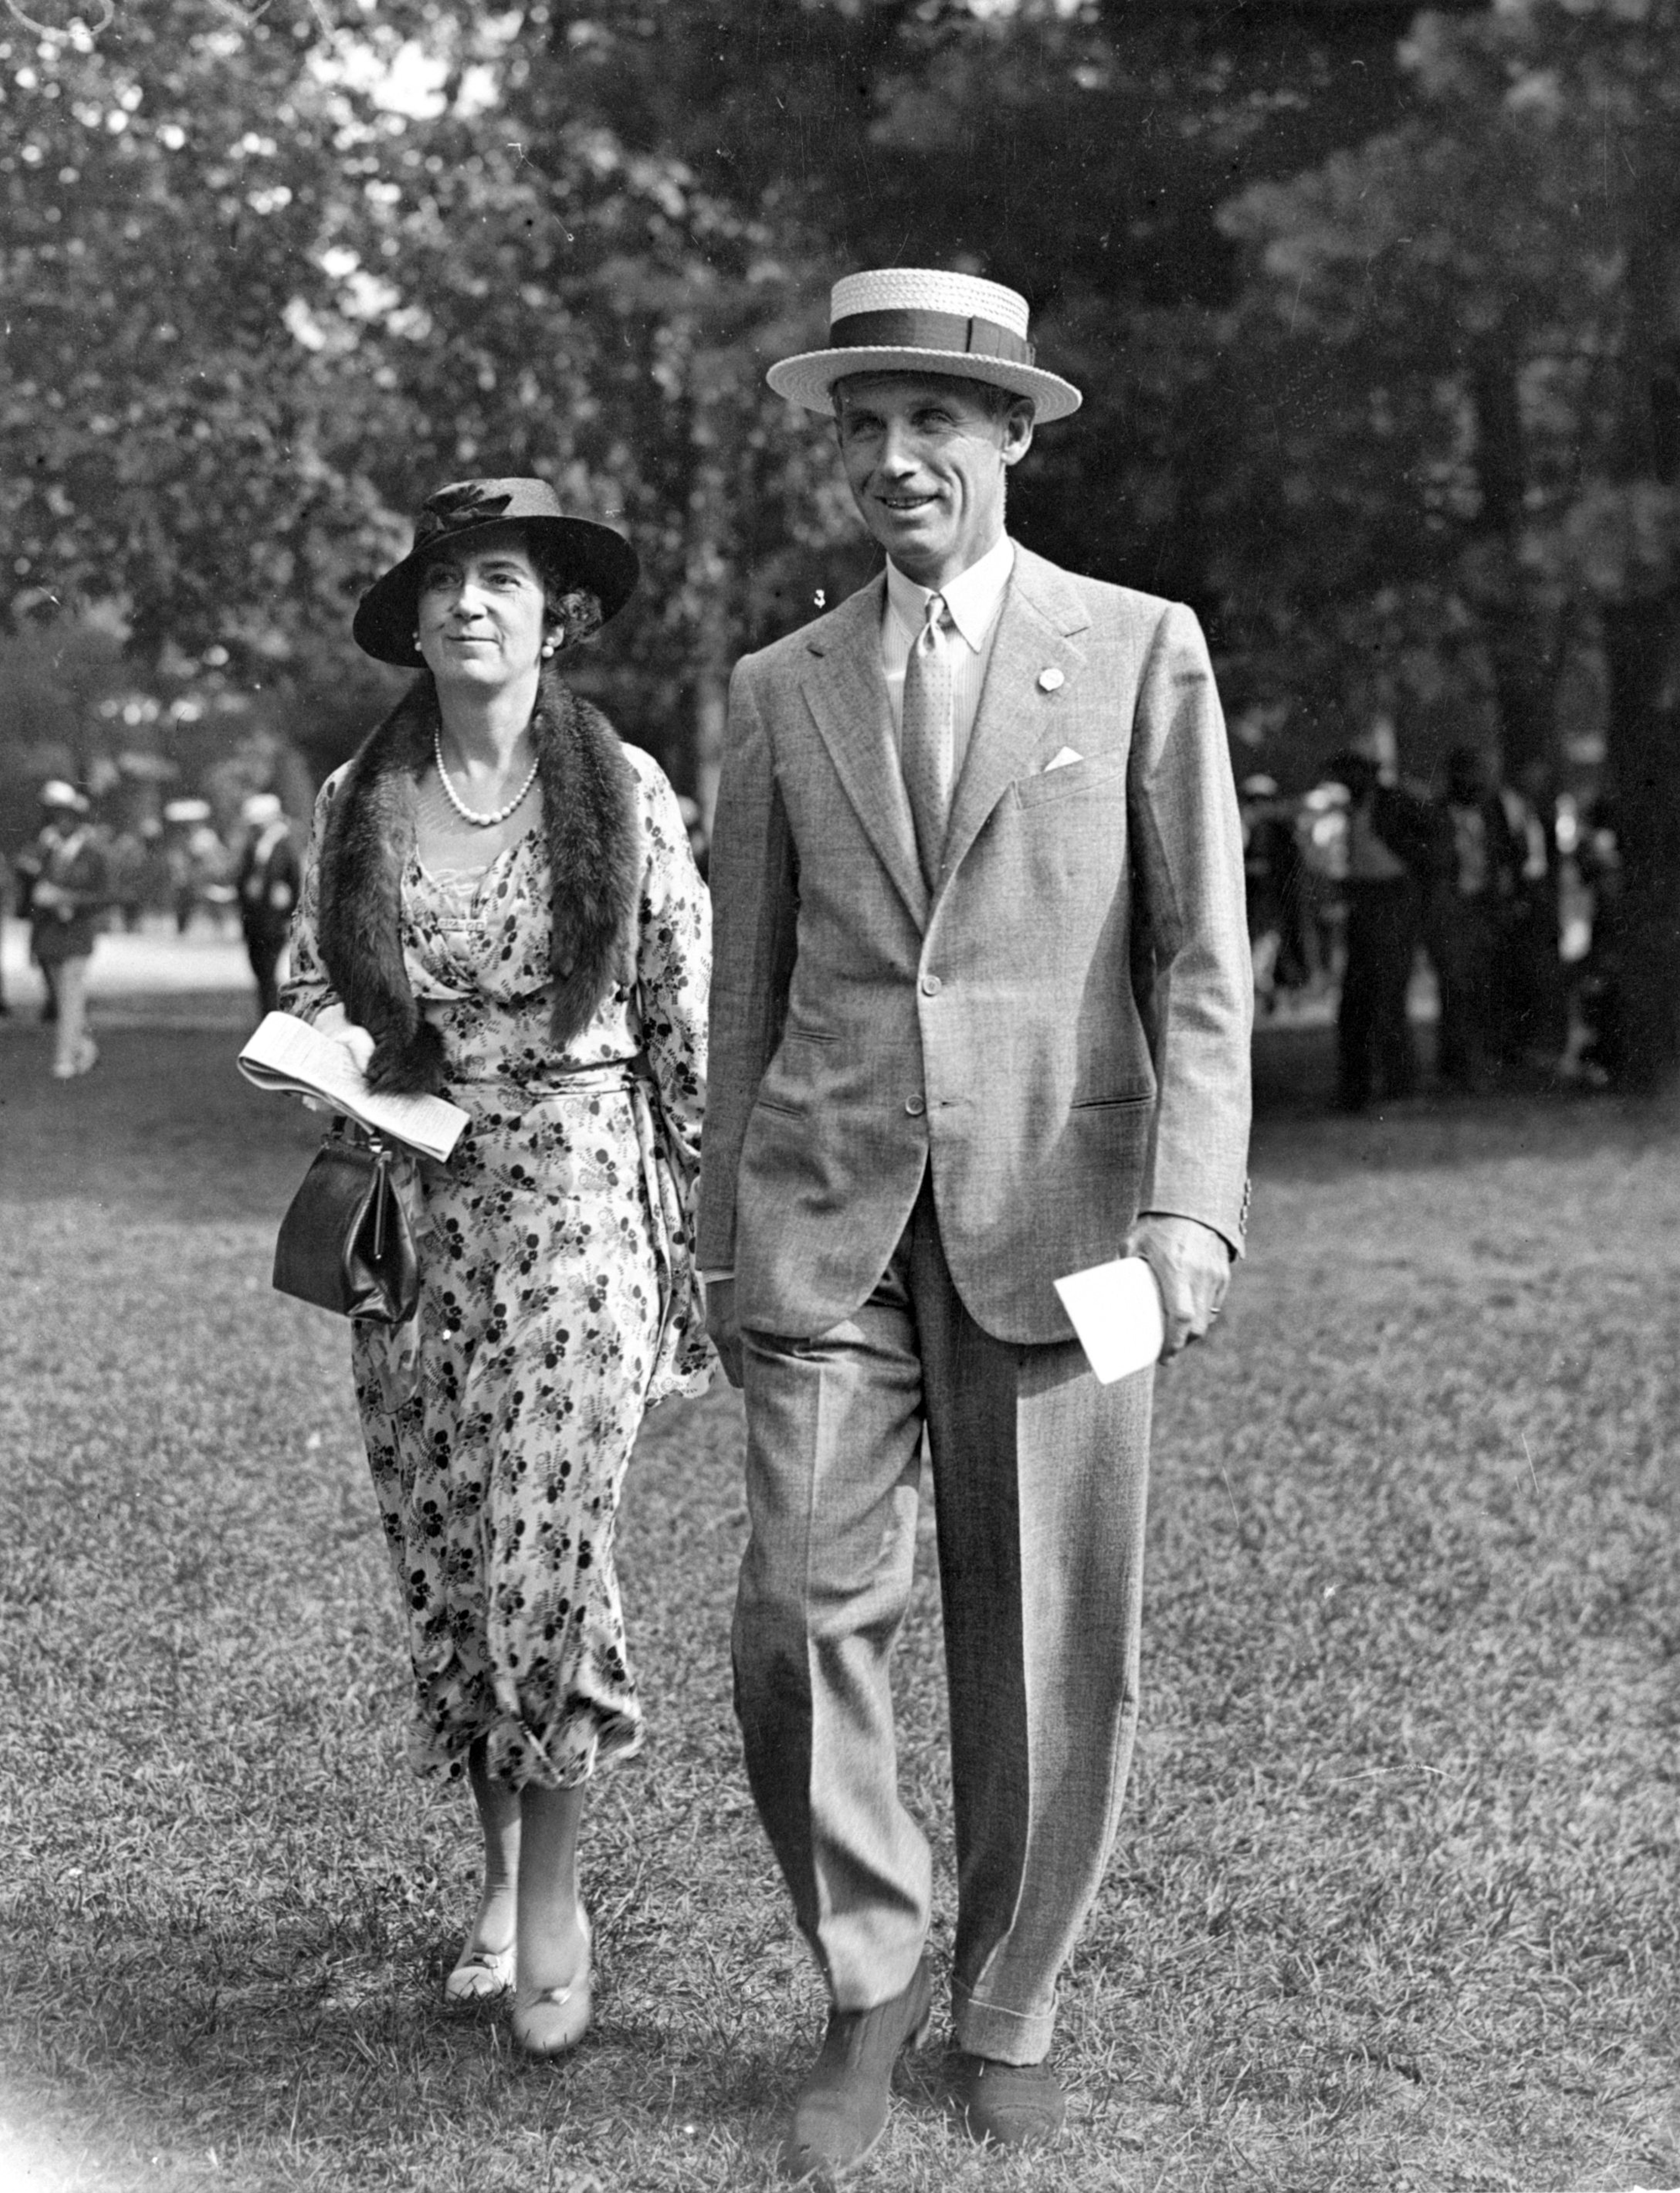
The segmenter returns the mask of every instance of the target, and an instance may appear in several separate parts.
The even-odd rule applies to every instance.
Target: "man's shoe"
[[[955,2050],[947,2059],[946,2077],[950,2105],[971,2138],[980,2143],[1021,2150],[1047,2144],[1060,2133],[1066,2120],[1066,2099],[1060,2083],[1048,2063],[1020,2066]]]
[[[788,2179],[834,2186],[861,2164],[877,2144],[887,2123],[892,2068],[902,2051],[922,2045],[931,2021],[932,1982],[927,1958],[922,1958],[906,1990],[887,2002],[864,2012],[831,2011],[822,2048],[801,2093],[781,2154],[781,2169]]]

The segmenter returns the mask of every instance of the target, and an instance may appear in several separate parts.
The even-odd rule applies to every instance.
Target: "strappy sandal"
[[[586,1949],[582,1970],[571,1984],[540,1990],[528,1997],[519,1993],[511,2021],[515,2041],[527,2054],[540,2058],[555,2058],[569,2053],[581,2041],[589,2026],[592,2013],[592,1934],[586,1914],[580,1914]]]

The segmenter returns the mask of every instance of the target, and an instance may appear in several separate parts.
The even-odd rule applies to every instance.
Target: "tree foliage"
[[[1432,698],[1462,726],[1498,732],[1512,764],[1553,759],[1557,682],[1603,604],[1666,581],[1672,517],[1652,461],[1649,404],[1626,386],[1641,319],[1639,261],[1679,212],[1671,158],[1680,38],[1666,8],[1539,1],[1466,23],[1421,17],[1406,53],[1419,100],[1403,124],[1295,179],[1252,189],[1226,210],[1226,226],[1254,249],[1256,276],[1233,326],[1254,371],[1253,465],[1230,480],[1235,533],[1242,538],[1261,506],[1276,512],[1276,553],[1251,601],[1278,657],[1362,627],[1380,644],[1376,612],[1387,615],[1391,665],[1404,656],[1407,615],[1437,628]]]
[[[579,506],[624,522],[643,553],[648,583],[610,645],[618,712],[687,779],[705,781],[732,659],[860,577],[868,558],[842,502],[822,430],[767,398],[761,373],[777,352],[820,339],[828,281],[849,262],[923,258],[980,267],[1028,291],[1048,347],[1091,392],[1077,436],[1046,437],[1018,501],[1021,530],[1071,563],[1209,600],[1213,556],[1203,521],[1226,397],[1210,317],[1230,301],[1237,254],[1211,213],[1238,180],[1294,167],[1392,103],[1391,9],[1351,14],[1342,27],[1256,37],[1239,11],[814,0],[755,7],[705,0],[568,0],[466,19],[432,0],[156,0],[48,37],[15,27],[0,44],[9,387],[0,414],[8,561],[0,601],[36,616],[83,598],[118,603],[139,661],[313,694],[331,685],[355,592],[402,545],[415,501],[438,481],[477,469],[540,468]]]
[[[119,602],[140,661],[227,662],[235,676],[307,682],[338,655],[357,590],[403,547],[417,501],[442,481],[476,471],[541,470],[574,507],[625,524],[643,553],[649,581],[627,621],[614,678],[630,730],[683,765],[682,727],[809,549],[826,542],[837,505],[740,347],[750,328],[784,310],[793,287],[763,226],[699,185],[678,159],[626,147],[568,100],[565,60],[517,15],[466,26],[441,7],[293,2],[245,13],[228,0],[166,0],[120,14],[104,31],[3,45],[9,388],[0,406],[1,513],[11,551],[3,596],[25,615],[89,598]]]
[[[1425,14],[1390,4],[1220,7],[1151,0],[558,0],[472,15],[429,0],[128,0],[101,28],[0,39],[9,384],[0,404],[1,604],[33,618],[82,598],[117,603],[137,660],[293,692],[328,752],[350,607],[431,485],[473,470],[534,467],[637,539],[647,583],[605,645],[600,673],[626,727],[703,787],[730,661],[861,576],[868,557],[841,498],[824,430],[768,398],[763,365],[821,336],[828,282],[849,265],[925,260],[975,267],[1026,290],[1043,352],[1088,392],[1081,417],[1045,434],[1015,485],[1014,524],[1030,543],[1077,567],[1191,599],[1210,624],[1238,719],[1258,758],[1298,775],[1353,711],[1397,703],[1423,754],[1465,727],[1500,736],[1512,760],[1547,756],[1560,706],[1623,603],[1666,598],[1676,528],[1660,404],[1674,222],[1672,0],[1519,0]]]
[[[1378,667],[1366,683],[1432,720],[1437,740],[1496,736],[1510,767],[1553,777],[1572,757],[1566,694],[1584,660],[1603,666],[1609,769],[1625,857],[1627,997],[1633,1078],[1654,1084],[1680,1063],[1680,11],[1671,0],[1510,0],[1491,14],[1457,23],[1420,16],[1404,55],[1419,98],[1403,123],[1290,180],[1252,188],[1226,211],[1226,227],[1251,249],[1254,275],[1232,324],[1251,361],[1252,463],[1226,478],[1230,538],[1251,541],[1262,509],[1276,513],[1273,558],[1245,572],[1249,673],[1276,692],[1311,664],[1346,690],[1348,643],[1365,639]]]

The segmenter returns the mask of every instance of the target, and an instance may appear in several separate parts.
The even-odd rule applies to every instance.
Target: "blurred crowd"
[[[133,932],[147,922],[169,924],[183,936],[195,922],[223,930],[236,923],[246,945],[260,1015],[277,1009],[280,969],[299,891],[306,825],[292,817],[272,789],[251,792],[220,824],[210,799],[192,795],[170,799],[138,820],[124,810],[120,784],[113,809],[81,784],[51,777],[38,787],[38,829],[9,864],[0,850],[0,913],[9,910],[29,925],[29,956],[44,983],[43,1019],[58,1029],[53,1072],[63,1079],[85,1074],[97,1062],[98,1051],[86,1023],[86,979],[99,934],[114,926]],[[701,810],[684,795],[679,799],[694,856],[704,877],[709,850]],[[11,1011],[0,979],[0,1016]]]
[[[1379,750],[1337,753],[1306,793],[1285,795],[1270,776],[1249,776],[1241,786],[1249,924],[1258,1011],[1263,1018],[1334,1001],[1338,1030],[1337,1101],[1349,1111],[1416,1093],[1424,1076],[1415,1022],[1434,1005],[1433,1076],[1442,1087],[1476,1094],[1515,1068],[1600,1085],[1617,1079],[1624,1055],[1619,984],[1618,840],[1610,806],[1506,783],[1481,748],[1455,748],[1433,790],[1403,782]],[[301,831],[271,790],[251,793],[222,829],[206,799],[175,798],[140,823],[111,823],[83,787],[54,778],[40,787],[40,829],[0,879],[0,895],[30,926],[30,953],[46,984],[45,1018],[59,1026],[54,1070],[65,1079],[89,1070],[98,1056],[85,1020],[85,976],[100,929],[113,923],[133,931],[149,916],[184,934],[195,920],[241,930],[261,1012],[276,1009],[277,978],[299,886]],[[706,848],[699,809],[684,803],[694,849],[703,862]]]
[[[1416,1093],[1423,1074],[1415,1026],[1434,993],[1433,1076],[1447,1090],[1477,1094],[1515,1068],[1600,1085],[1617,1080],[1624,1057],[1619,976],[1619,852],[1610,806],[1506,782],[1483,748],[1454,748],[1436,788],[1403,782],[1380,745],[1334,754],[1306,793],[1285,797],[1271,777],[1251,776],[1241,786],[1249,930],[1259,1013],[1287,1015],[1297,1000],[1336,998],[1338,1103],[1349,1111]]]
[[[261,1011],[277,1005],[277,972],[300,887],[300,856],[295,833],[277,793],[260,790],[243,799],[235,826],[226,833],[217,828],[209,801],[198,797],[173,799],[138,825],[114,825],[101,816],[86,789],[56,777],[39,787],[39,828],[14,860],[9,879],[0,868],[0,905],[9,891],[13,909],[29,926],[29,952],[46,988],[43,1017],[57,1029],[53,1072],[62,1079],[89,1072],[99,1056],[86,1017],[86,977],[100,931],[111,922],[134,931],[148,913],[167,919],[181,935],[200,914],[219,927],[237,919],[244,939]],[[9,1010],[0,991],[0,1015]]]

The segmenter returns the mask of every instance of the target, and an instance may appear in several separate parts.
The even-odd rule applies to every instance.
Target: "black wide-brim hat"
[[[531,543],[578,588],[597,595],[604,620],[615,615],[633,594],[639,575],[639,560],[630,541],[610,526],[565,512],[548,483],[535,478],[477,478],[449,484],[426,499],[417,520],[414,544],[409,555],[375,581],[361,598],[351,626],[357,647],[378,660],[409,669],[426,667],[414,641],[421,571],[431,553],[445,542],[454,545],[494,527],[517,523]]]

